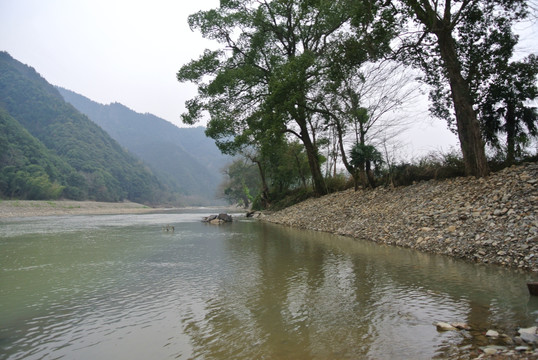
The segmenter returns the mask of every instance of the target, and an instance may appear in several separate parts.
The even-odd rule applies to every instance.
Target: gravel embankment
[[[108,203],[110,202],[76,201],[62,200],[56,201],[4,200],[0,202],[0,219],[5,218],[42,216],[63,215],[101,214],[121,214],[144,213],[155,211],[155,209],[149,207],[141,204],[130,202]]]
[[[352,189],[309,200],[263,217],[267,221],[307,229],[322,231],[369,240],[380,243],[411,248],[426,252],[453,256],[475,262],[489,263],[538,272],[538,163],[530,163],[508,168],[482,179],[468,177],[437,181],[422,182],[411,186],[394,188],[380,187],[374,190],[360,190],[356,192]]]

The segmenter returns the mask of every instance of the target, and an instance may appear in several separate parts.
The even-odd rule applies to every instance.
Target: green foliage
[[[506,135],[506,159],[507,163],[513,163],[516,156],[522,156],[522,149],[530,142],[530,138],[538,135],[538,111],[536,107],[530,106],[528,102],[538,97],[538,88],[536,84],[538,73],[538,57],[532,55],[520,62],[504,63],[498,66],[498,71],[491,75],[492,81],[486,90],[479,107],[484,136],[486,141],[497,149],[501,149],[500,133]]]
[[[66,188],[70,177],[76,177],[76,171],[61,159],[49,151],[46,147],[33,137],[14,119],[5,111],[0,108],[0,197],[38,200],[37,199],[57,198],[65,195]]]
[[[19,170],[13,166],[6,166],[1,169],[0,174],[0,191],[3,196],[9,198],[14,198],[26,200],[32,200],[55,199],[59,198],[63,191],[64,187],[56,183],[51,182],[49,176],[45,173],[43,169],[36,165],[32,165],[23,170]]]
[[[411,163],[403,162],[394,166],[392,170],[392,184],[396,186],[401,186],[410,185],[416,182],[432,180],[437,180],[451,178],[465,175],[465,168],[461,154],[452,152],[444,154],[438,154],[432,153]],[[384,176],[388,179],[388,173]]]
[[[163,202],[178,205],[207,205],[216,203],[217,186],[222,180],[221,167],[228,162],[229,158],[221,154],[213,139],[207,137],[204,133],[205,128],[201,127],[191,128],[179,128],[171,123],[150,114],[140,114],[118,103],[106,105],[99,104],[68,90],[59,88],[59,92],[65,99],[102,128],[123,147],[144,161],[159,180],[167,189],[163,196],[159,195]]]
[[[284,194],[279,194],[279,196],[271,196],[274,200],[271,205],[270,208],[271,211],[277,211],[293,205],[306,200],[315,196],[315,193],[311,187],[306,188],[300,188],[293,190],[291,190]]]
[[[179,81],[190,81],[198,84],[198,96],[187,102],[187,112],[183,116],[183,121],[192,124],[205,113],[209,114],[207,134],[215,139],[220,149],[227,154],[235,154],[252,147],[259,150],[267,133],[293,133],[303,144],[307,157],[312,180],[317,193],[322,194],[326,192],[320,168],[318,148],[316,142],[316,129],[310,125],[317,114],[315,109],[319,101],[315,95],[323,79],[328,77],[339,68],[332,65],[337,55],[342,53],[340,44],[345,43],[351,49],[359,50],[360,43],[348,29],[352,27],[364,29],[362,17],[367,17],[362,2],[344,0],[334,1],[306,1],[289,0],[268,2],[246,1],[222,1],[220,8],[196,13],[188,18],[190,27],[201,32],[204,37],[215,40],[224,47],[216,52],[207,51],[197,60],[192,61],[180,69],[177,75]],[[379,27],[370,33],[375,38],[381,38],[391,28]],[[357,59],[352,55],[349,60],[356,63]],[[380,50],[382,46],[374,46],[370,48]]]
[[[266,174],[271,185],[271,193],[284,193],[292,189],[300,187],[306,187],[311,178],[309,169],[307,156],[302,145],[296,141],[289,142],[283,137],[278,141],[274,141],[268,144],[268,146],[262,148],[262,156],[267,170]]]
[[[21,143],[8,141],[8,150],[2,154],[2,167],[12,165],[39,165],[42,170],[2,173],[7,177],[1,180],[5,187],[8,183],[10,187],[2,196],[25,198],[29,196],[43,198],[56,198],[60,192],[63,197],[80,200],[89,199],[105,201],[117,201],[125,199],[138,202],[152,202],[156,191],[161,190],[161,185],[149,171],[142,167],[134,157],[126,152],[100,128],[65,102],[57,90],[32,69],[11,58],[6,52],[0,52],[0,104],[12,118],[7,127],[25,141]],[[26,134],[20,131],[21,126],[27,129]],[[18,125],[13,125],[13,118]]]
[[[369,162],[377,166],[381,165],[383,161],[383,158],[381,154],[374,146],[358,143],[357,142],[351,150],[350,154],[351,160],[351,164],[356,168],[362,168],[364,163]]]
[[[325,179],[329,194],[330,193],[332,193],[346,190],[347,189],[351,188],[354,186],[353,181],[353,179],[341,173],[340,173],[335,176],[332,176]]]
[[[263,145],[258,153],[245,153],[243,157],[237,159],[231,164],[225,168],[225,174],[229,177],[221,186],[223,195],[229,202],[238,204],[247,207],[251,204],[253,209],[262,209],[267,207],[274,201],[279,201],[293,190],[299,188],[307,188],[310,181],[308,169],[308,161],[303,147],[297,142],[290,142],[283,136],[273,137]]]
[[[261,183],[259,174],[256,165],[245,159],[240,159],[235,160],[225,168],[224,172],[227,178],[224,181],[220,186],[221,190],[221,196],[231,204],[237,204],[246,208],[249,208],[254,198],[258,196],[261,191]]]
[[[430,98],[432,104],[431,113],[454,124],[452,113],[454,112],[459,137],[467,174],[484,177],[488,172],[486,156],[476,111],[485,90],[491,82],[490,78],[510,59],[517,39],[511,32],[512,25],[527,15],[527,2],[523,0],[444,2],[444,6],[438,6],[437,2],[429,1],[399,0],[401,17],[415,19],[407,24],[416,36],[408,36],[404,41],[399,53],[402,60],[413,64],[423,70],[425,75],[423,80],[431,86]]]

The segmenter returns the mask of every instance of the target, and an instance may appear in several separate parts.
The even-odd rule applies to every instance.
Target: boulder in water
[[[225,213],[221,213],[217,215],[211,215],[202,219],[202,222],[205,222],[213,224],[220,224],[230,222],[234,221],[233,220],[231,215]]]

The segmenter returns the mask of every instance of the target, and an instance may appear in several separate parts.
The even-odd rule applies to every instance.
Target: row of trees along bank
[[[197,59],[181,67],[177,75],[179,82],[194,82],[198,87],[198,96],[186,102],[187,112],[181,116],[185,124],[192,124],[209,115],[206,134],[215,139],[223,154],[242,154],[258,166],[262,202],[269,202],[268,179],[279,186],[286,186],[286,173],[293,172],[298,183],[310,178],[316,195],[328,193],[322,170],[322,163],[339,157],[357,185],[362,174],[370,174],[371,163],[382,160],[381,152],[374,146],[373,139],[387,139],[387,133],[375,133],[376,129],[390,128],[390,124],[379,126],[385,113],[392,111],[412,96],[413,90],[406,87],[409,68],[419,73],[421,80],[430,86],[431,113],[446,120],[458,135],[466,174],[481,177],[489,173],[484,144],[500,147],[502,134],[506,134],[507,160],[512,162],[517,149],[537,133],[537,110],[526,104],[537,97],[536,77],[538,73],[538,62],[535,54],[517,62],[512,57],[517,40],[512,27],[529,16],[530,4],[525,0],[499,1],[401,0],[397,1],[353,0],[222,0],[218,8],[193,14],[189,18],[190,27],[221,46],[216,50],[207,50]],[[330,149],[328,158],[322,157],[320,148]]]

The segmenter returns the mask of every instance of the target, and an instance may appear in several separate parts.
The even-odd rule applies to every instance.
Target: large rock
[[[207,217],[204,217],[202,220],[202,222],[210,222],[215,219],[217,219],[218,216],[216,215],[211,215]]]
[[[233,220],[232,221],[232,216],[228,214],[224,213],[220,213],[218,216],[218,219],[223,220],[225,222],[232,222]]]
[[[202,219],[202,222],[205,222],[213,224],[220,224],[228,222],[232,222],[233,220],[231,215],[223,213],[221,213],[217,215],[211,215]]]

